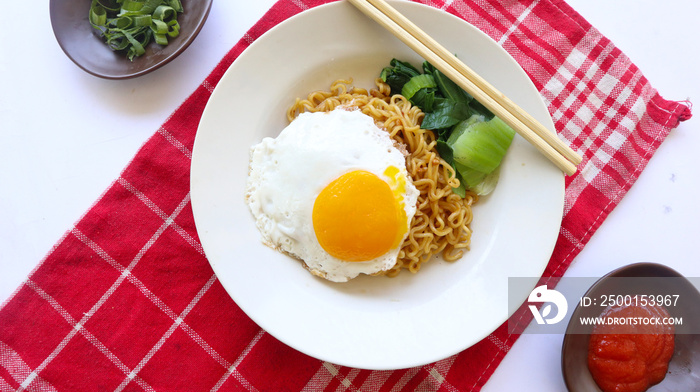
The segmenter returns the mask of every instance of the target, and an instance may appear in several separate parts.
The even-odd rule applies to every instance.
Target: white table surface
[[[0,25],[0,303],[7,299],[51,248],[115,180],[140,147],[182,101],[199,85],[221,58],[273,4],[275,0],[237,1],[215,1],[209,19],[197,39],[184,54],[157,72],[132,80],[114,81],[100,79],[83,72],[64,55],[52,34],[47,1],[4,2],[4,15],[29,15],[33,18],[6,17]],[[637,182],[576,259],[565,276],[598,277],[619,266],[640,261],[665,263],[687,276],[700,277],[700,253],[698,246],[700,211],[695,201],[700,193],[700,172],[694,163],[695,149],[700,147],[700,121],[692,119],[671,132]],[[666,99],[699,101],[700,95],[700,23],[700,4],[695,0],[568,0],[569,4],[609,38],[638,65],[649,80]],[[525,335],[516,342],[483,391],[519,390],[565,391],[560,368],[562,335]]]

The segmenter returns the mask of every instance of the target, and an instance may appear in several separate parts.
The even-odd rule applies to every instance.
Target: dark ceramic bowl
[[[122,53],[115,52],[109,48],[88,21],[88,16],[91,0],[50,0],[50,17],[54,33],[61,48],[72,61],[85,71],[96,76],[109,79],[123,79],[135,77],[148,73],[168,63],[185,50],[192,42],[198,34],[207,18],[212,4],[212,0],[182,0],[184,11],[178,18],[180,26],[180,35],[174,39],[166,46],[160,46],[152,43],[147,46],[144,54],[131,61]]]
[[[700,330],[700,294],[691,282],[674,270],[664,265],[651,263],[638,263],[622,267],[606,275],[595,283],[584,296],[596,299],[600,294],[614,292],[618,294],[637,294],[641,293],[660,294],[677,293],[682,300],[677,307],[667,307],[670,317],[683,317],[683,325],[676,326],[675,351],[670,363],[668,373],[662,382],[648,389],[649,392],[674,391],[700,391],[700,335],[688,333]],[[593,307],[582,307],[578,305],[573,313],[562,346],[562,370],[565,383],[570,392],[601,392],[588,370],[587,361],[589,340],[593,327],[589,326],[586,331],[580,326],[573,326],[573,321],[581,317],[599,316],[601,309]],[[666,277],[675,279],[658,279],[659,283],[652,286],[643,280],[639,280],[641,287],[624,287],[625,292],[621,292],[614,279],[620,277]]]

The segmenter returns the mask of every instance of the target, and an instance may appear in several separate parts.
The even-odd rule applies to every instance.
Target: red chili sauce
[[[675,346],[673,325],[628,325],[596,325],[590,338],[588,356],[588,367],[593,378],[603,392],[642,392],[663,380],[668,370],[669,361],[673,355]],[[663,306],[633,306],[609,307],[602,313],[600,317],[631,318],[666,318],[670,316]]]

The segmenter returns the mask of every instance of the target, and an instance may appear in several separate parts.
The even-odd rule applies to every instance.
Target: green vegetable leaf
[[[492,119],[495,117],[493,113],[481,103],[474,99],[470,102],[470,107],[474,113],[477,113],[483,116],[487,121]]]
[[[436,142],[436,149],[441,158],[445,161],[452,166],[454,166],[453,152],[452,148],[446,141],[438,139]]]
[[[461,185],[452,191],[461,197],[465,197],[467,189],[480,195],[486,195],[494,189],[499,179],[500,164],[512,141],[515,132],[479,102],[426,60],[422,65],[422,73],[408,63],[393,58],[389,66],[383,69],[380,76],[391,88],[393,94],[400,93],[425,113],[421,128],[432,130],[437,136],[436,149],[441,158],[455,169],[456,175]]]
[[[452,188],[453,192],[459,196],[459,197],[464,198],[466,197],[466,188],[464,184],[463,184],[460,179],[460,185],[456,188]],[[459,174],[457,171],[457,176],[459,180]]]
[[[431,89],[431,91],[435,91],[437,85],[434,79],[431,75],[425,74],[421,74],[413,77],[407,82],[404,85],[401,90],[401,95],[405,97],[406,99],[411,100],[418,91],[422,89]]]
[[[455,101],[460,102],[466,105],[470,105],[474,98],[461,88],[441,72],[435,68],[433,75],[439,90],[445,98],[451,100]]]
[[[389,67],[385,67],[380,74],[381,79],[389,85],[393,93],[395,94],[400,92],[405,84],[413,77],[421,74],[420,71],[410,64],[396,59],[392,59]]]
[[[441,98],[436,98],[431,112],[426,113],[422,123],[421,127],[425,129],[439,129],[452,127],[470,117],[471,113],[469,107],[461,102],[454,101]]]
[[[429,112],[434,110],[434,106],[436,98],[436,88],[424,88],[417,91],[413,96],[410,101],[414,105],[418,106],[425,112]]]
[[[452,140],[448,140],[453,150],[454,161],[469,168],[488,174],[498,167],[511,143],[515,133],[510,127],[497,117],[489,121],[467,121],[457,126],[464,129],[459,136]]]
[[[460,179],[460,184],[478,195],[483,196],[492,192],[495,188],[498,182],[500,174],[500,165],[490,173],[487,174],[464,166],[457,163],[455,167],[458,171]]]

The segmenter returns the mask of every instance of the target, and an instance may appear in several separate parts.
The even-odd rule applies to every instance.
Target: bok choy
[[[380,76],[391,88],[393,94],[400,93],[426,114],[420,128],[433,130],[437,137],[436,148],[441,157],[454,168],[460,181],[460,187],[452,190],[464,198],[466,188],[480,195],[485,195],[493,191],[498,181],[501,163],[513,139],[515,131],[427,61],[422,64],[422,72],[409,63],[392,58],[389,65],[382,70]]]

